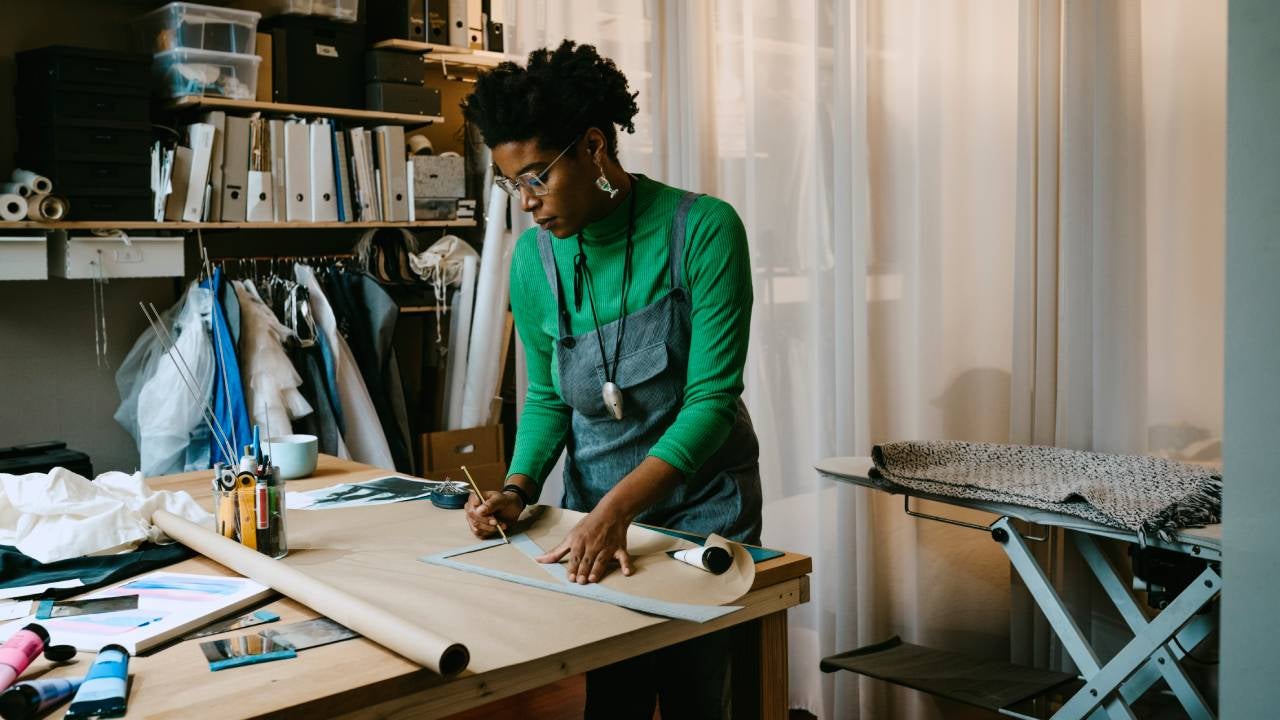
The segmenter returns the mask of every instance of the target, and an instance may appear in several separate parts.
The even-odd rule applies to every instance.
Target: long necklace
[[[632,273],[633,239],[635,219],[636,191],[633,180],[629,200],[629,215],[626,239],[621,300],[621,313],[615,343],[612,367],[606,354],[602,329],[599,321],[594,294],[594,283],[587,266],[582,232],[577,233],[579,251],[574,261],[574,280],[575,302],[577,309],[581,309],[582,289],[585,284],[606,380],[602,387],[602,396],[605,406],[616,421],[623,418],[623,398],[621,389],[616,382],[620,353],[626,326],[627,312],[626,302]]]

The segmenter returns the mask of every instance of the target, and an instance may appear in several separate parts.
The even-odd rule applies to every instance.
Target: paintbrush
[[[466,467],[465,465],[460,467],[468,479],[477,497],[479,501],[484,502],[484,497],[479,488]],[[506,544],[511,544],[500,524],[496,526],[503,539]]]

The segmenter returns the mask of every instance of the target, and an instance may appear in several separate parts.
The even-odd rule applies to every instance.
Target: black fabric
[[[178,542],[165,545],[146,544],[133,552],[111,555],[78,557],[45,564],[25,555],[12,546],[0,545],[0,587],[10,587],[43,584],[80,578],[84,587],[49,589],[41,597],[57,599],[68,597],[193,557],[195,553]]]
[[[583,720],[653,720],[655,701],[660,706],[662,720],[710,720],[729,717],[729,686],[732,655],[732,629],[726,629],[601,668],[586,673],[586,702]]]
[[[1076,678],[1072,674],[1043,670],[904,643],[896,636],[887,641],[823,659],[819,666],[823,672],[847,670],[942,697],[994,711],[1002,709],[1045,692]]]
[[[322,349],[317,344],[303,349],[296,340],[290,340],[286,345],[286,353],[302,381],[298,389],[313,409],[311,413],[293,420],[292,428],[295,433],[310,434],[318,437],[318,452],[339,457],[341,431],[334,405],[336,398],[329,391]]]
[[[323,272],[322,282],[324,291],[334,313],[338,331],[346,341],[352,352],[373,404],[397,470],[412,473],[412,453],[398,422],[392,395],[392,388],[400,388],[397,367],[395,382],[391,382],[390,363],[395,356],[380,346],[378,335],[370,320],[369,310],[372,298],[366,298],[361,274],[342,271]],[[402,397],[399,402],[402,408],[404,402]]]

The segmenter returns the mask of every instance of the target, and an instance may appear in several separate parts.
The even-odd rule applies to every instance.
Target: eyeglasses
[[[567,146],[539,173],[527,172],[517,176],[513,181],[495,172],[494,182],[513,198],[519,200],[521,196],[522,190],[528,190],[532,195],[540,197],[548,194],[550,189],[544,180],[552,168],[582,137],[578,136]]]

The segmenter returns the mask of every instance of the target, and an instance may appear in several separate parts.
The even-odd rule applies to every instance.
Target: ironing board
[[[886,488],[872,478],[873,461],[863,456],[824,459],[815,467],[822,475],[836,480],[904,496],[904,510],[911,516],[982,530],[1000,545],[1080,672],[1084,683],[1052,716],[1056,720],[1090,718],[1135,719],[1131,704],[1163,678],[1192,719],[1214,719],[1214,713],[1178,663],[1212,631],[1216,622],[1211,613],[1201,613],[1221,592],[1221,525],[1181,530],[1171,539],[1141,538],[1135,533],[1064,514],[1010,504],[954,498],[910,491],[900,487]],[[1028,548],[1027,541],[1042,538],[1024,537],[1013,525],[1012,520],[1064,529],[1135,637],[1107,663],[1102,663]],[[1205,561],[1205,569],[1150,622],[1095,541],[1100,537],[1160,548]],[[920,512],[911,508],[912,497],[997,514],[998,519],[986,526]],[[990,707],[1004,715],[1030,720],[1034,718],[1007,707]]]

